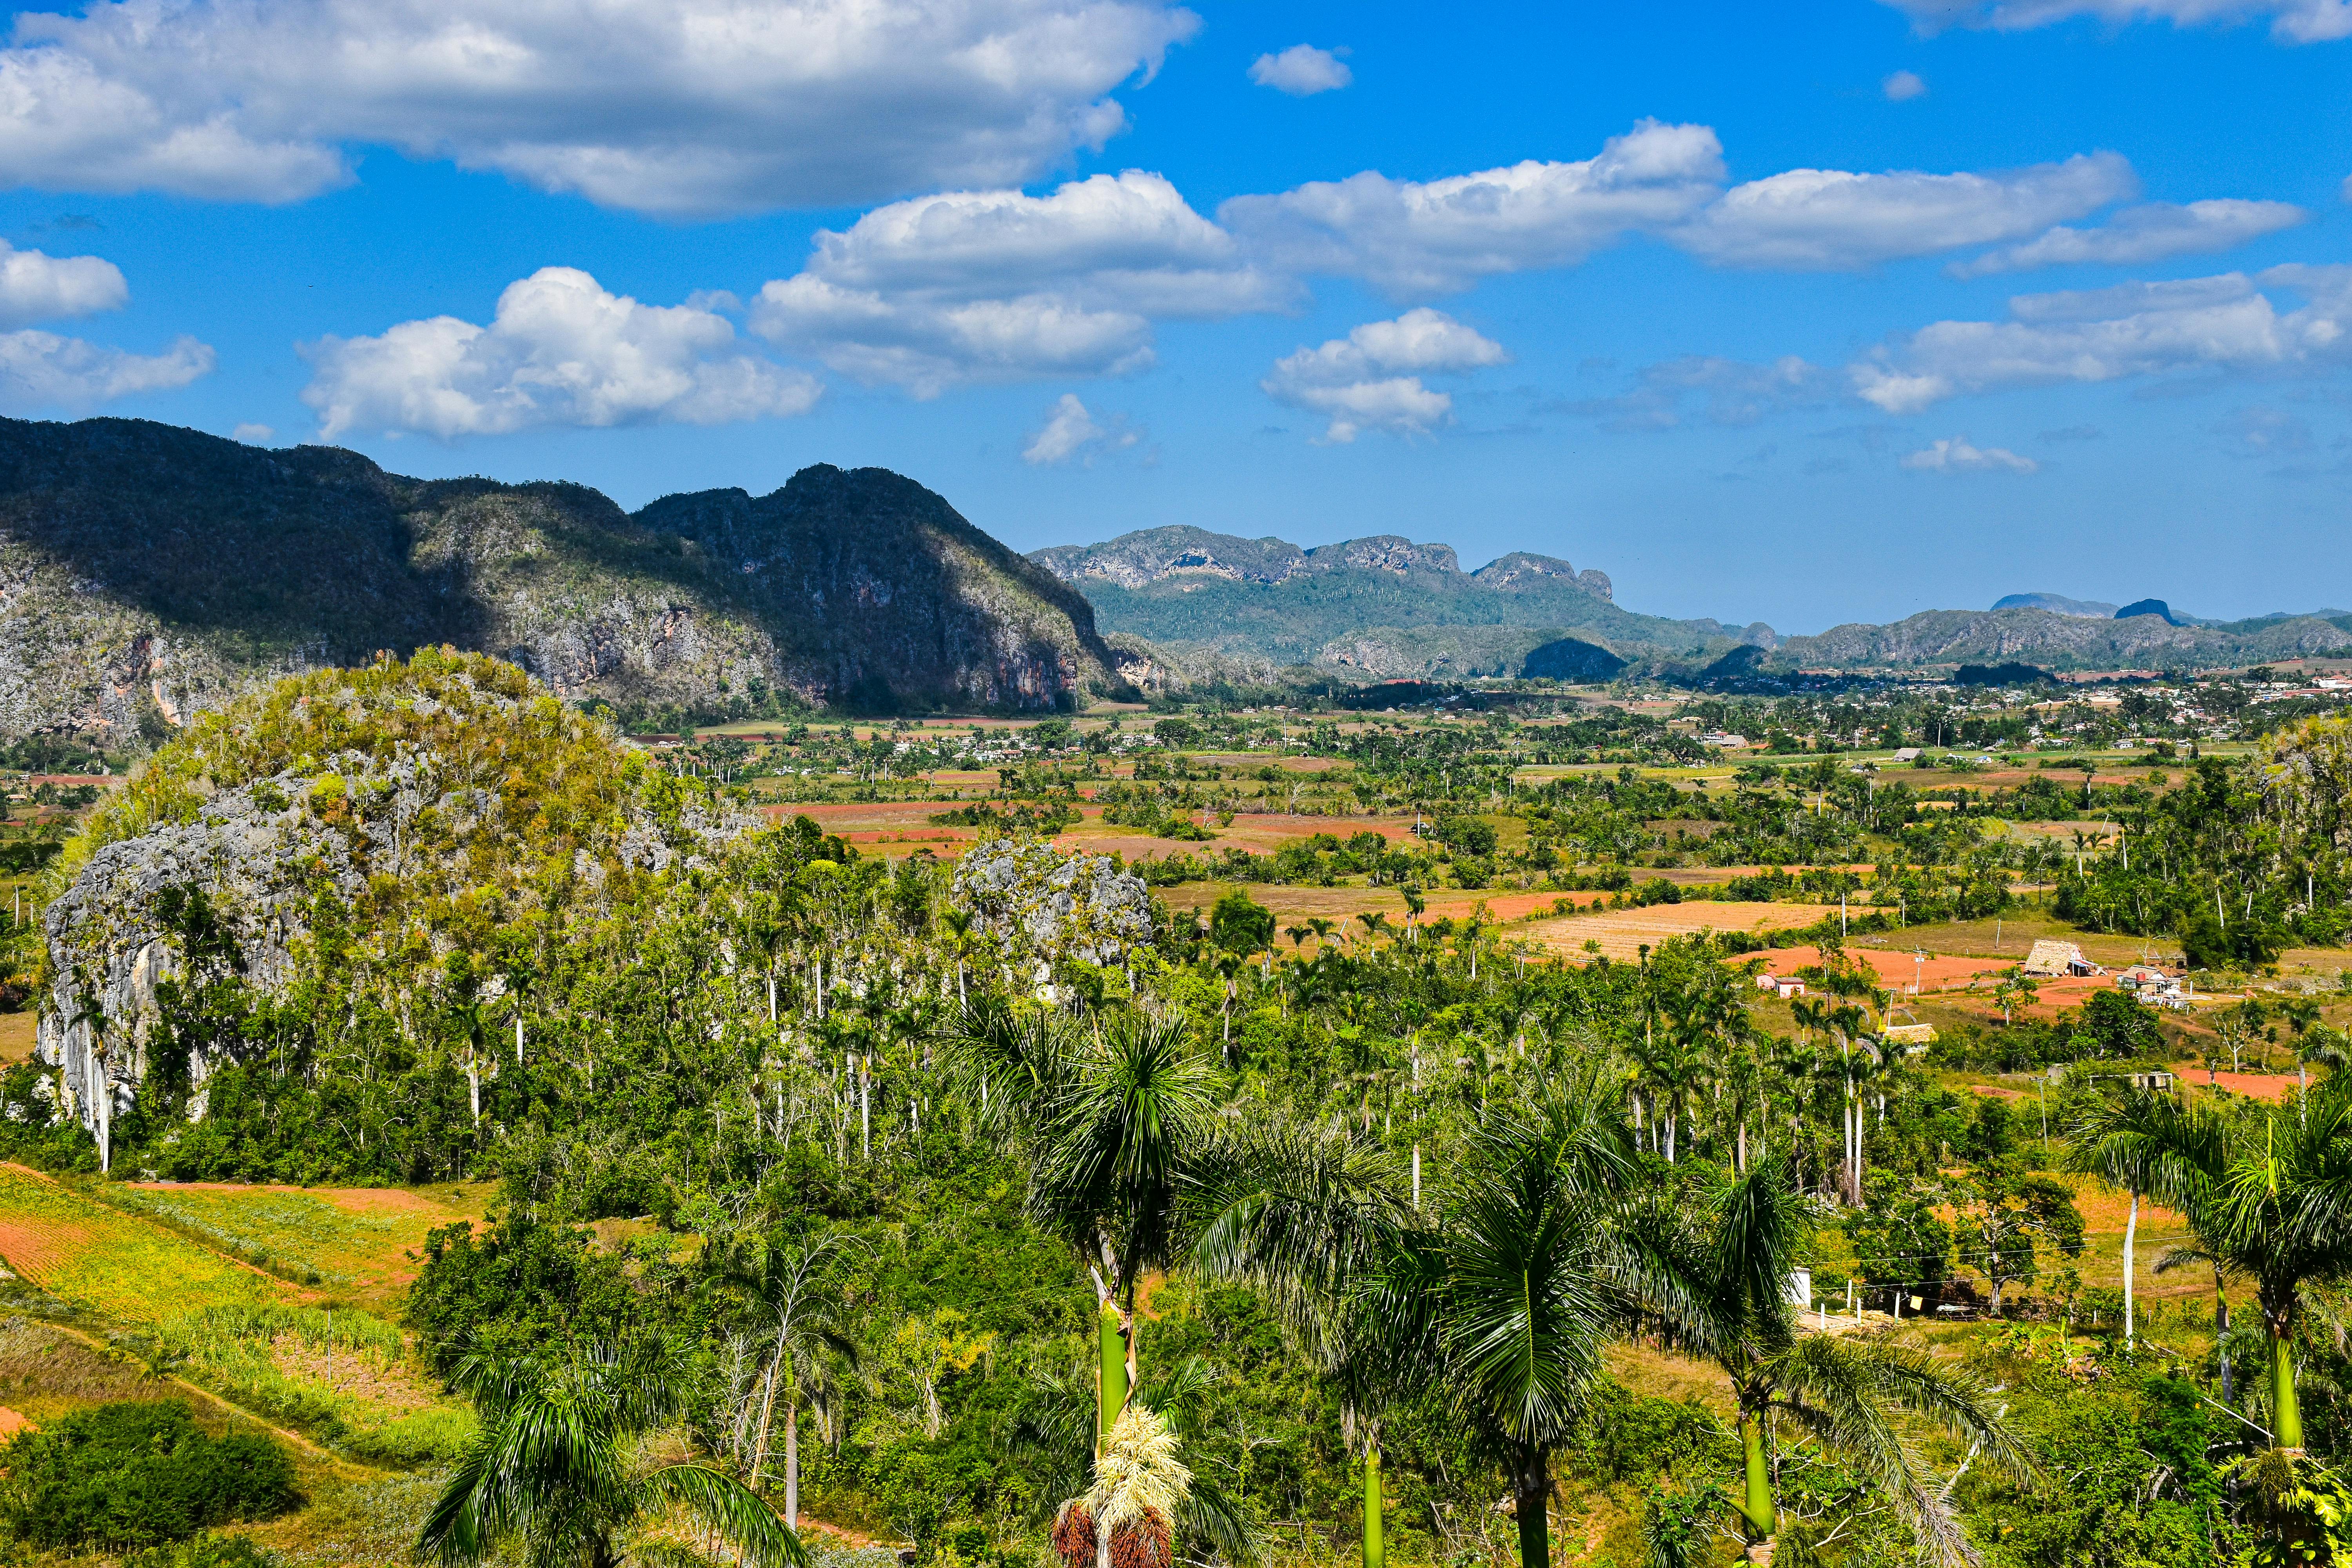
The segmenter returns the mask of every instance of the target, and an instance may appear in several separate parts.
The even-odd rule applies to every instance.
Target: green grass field
[[[212,1307],[260,1306],[295,1299],[287,1286],[157,1226],[98,1203],[66,1186],[18,1167],[0,1164],[0,1259],[43,1291],[85,1312],[113,1321],[150,1326],[185,1312]]]
[[[480,1219],[488,1191],[458,1187],[426,1190],[311,1189],[212,1184],[109,1185],[103,1192],[107,1204],[149,1219],[205,1247],[238,1258],[329,1297],[387,1315],[397,1314],[426,1231],[460,1219]]]

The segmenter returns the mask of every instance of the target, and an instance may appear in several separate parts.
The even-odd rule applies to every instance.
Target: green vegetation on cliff
[[[568,700],[601,700],[633,716],[749,713],[824,701],[865,709],[1051,710],[1120,682],[1085,599],[968,523],[938,496],[888,471],[813,467],[763,499],[728,489],[667,499],[630,515],[598,492],[574,484],[408,479],[335,447],[267,450],[149,422],[96,418],[68,425],[0,421],[0,736],[67,730],[121,746],[161,741],[193,713],[278,674],[443,644],[494,653],[524,666]]]

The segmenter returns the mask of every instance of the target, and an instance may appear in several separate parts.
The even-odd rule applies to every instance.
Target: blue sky
[[[1377,531],[1453,542],[1469,565],[1521,548],[1608,571],[1627,606],[1807,631],[2039,589],[2227,616],[2352,604],[2342,524],[2352,491],[2352,10],[2344,0],[1824,0],[1801,7],[1155,4],[1155,0],[512,1],[476,5],[180,1],[18,14],[0,86],[0,409],[26,417],[136,415],[275,445],[330,438],[408,474],[577,479],[630,506],[682,489],[772,489],[808,462],[885,465],[933,486],[980,525],[1024,550],[1176,521],[1312,543]]]

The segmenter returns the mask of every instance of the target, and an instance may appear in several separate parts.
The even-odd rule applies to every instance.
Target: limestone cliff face
[[[194,713],[282,675],[445,644],[512,658],[565,696],[695,704],[768,688],[821,701],[1049,709],[1123,683],[1084,598],[971,525],[938,496],[887,470],[812,468],[771,497],[720,490],[668,499],[629,515],[599,492],[572,484],[411,480],[334,447],[268,451],[151,422],[102,419],[63,425],[0,420],[0,735],[68,730],[121,742],[167,736]]]
[[[445,984],[444,964],[473,931],[545,920],[555,942],[568,921],[602,919],[613,899],[644,879],[707,867],[760,821],[751,812],[667,773],[595,720],[557,702],[516,668],[476,656],[426,650],[413,662],[313,672],[195,716],[187,731],[157,751],[67,849],[64,887],[44,910],[45,959],[36,1059],[53,1070],[50,1092],[96,1136],[102,1164],[110,1161],[110,1127],[153,1079],[163,1031],[163,986],[228,981],[266,998],[329,974],[345,997],[407,1020]],[[205,1114],[208,1079],[230,1061],[185,1044],[164,1079],[191,1121]],[[504,983],[492,977],[479,995],[493,1000]]]
[[[1065,581],[1084,587],[1105,629],[1152,644],[1151,677],[1163,677],[1170,663],[1202,658],[1390,677],[1459,677],[1516,673],[1531,649],[1572,630],[1627,651],[1686,655],[1694,646],[1719,651],[1736,638],[1715,620],[1675,620],[1640,615],[1617,607],[1608,574],[1556,557],[1515,551],[1466,573],[1454,547],[1391,535],[1366,536],[1306,550],[1276,538],[1248,539],[1191,527],[1163,527],[1124,534],[1102,543],[1034,551],[1031,559]]]
[[[884,469],[844,470],[823,464],[799,472],[782,489],[760,499],[735,489],[667,498],[636,513],[635,523],[716,568],[740,616],[762,627],[776,646],[776,661],[811,695],[870,693],[957,704],[1041,709],[1092,683],[1112,679],[1117,658],[1097,632],[1091,605],[1051,573],[996,542],[925,488]]]

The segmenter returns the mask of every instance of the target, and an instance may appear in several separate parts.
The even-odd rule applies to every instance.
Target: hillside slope
[[[99,418],[68,425],[0,420],[0,735],[72,731],[118,744],[165,735],[190,715],[275,676],[441,644],[499,654],[569,697],[701,707],[775,691],[864,707],[1051,708],[1122,683],[1085,598],[972,526],[932,491],[887,470],[811,467],[763,499],[730,489],[666,499],[630,515],[597,491],[572,484],[407,479],[340,448],[260,449],[154,423]]]

